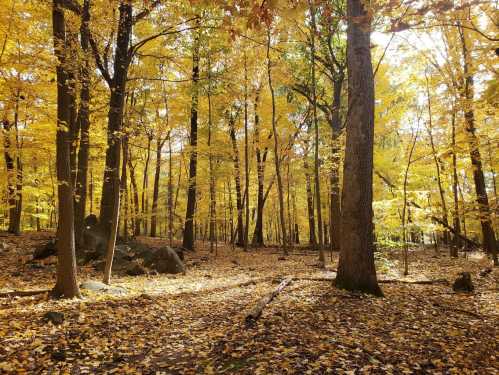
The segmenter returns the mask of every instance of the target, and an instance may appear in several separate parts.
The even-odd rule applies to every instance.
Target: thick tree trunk
[[[348,114],[342,200],[341,241],[340,255],[336,285],[341,288],[362,291],[376,295],[383,295],[377,281],[374,261],[373,244],[373,214],[372,205],[373,191],[372,186],[373,158],[374,116],[374,79],[372,69],[370,46],[370,16],[361,0],[347,0],[348,31],[347,35],[348,95]]]
[[[479,142],[476,133],[473,103],[474,99],[474,80],[473,73],[471,69],[471,57],[468,48],[468,37],[464,28],[459,28],[461,39],[464,67],[463,65],[464,75],[464,87],[462,93],[464,105],[465,129],[467,135],[470,151],[470,155],[476,194],[476,199],[480,215],[479,218],[481,225],[483,240],[483,244],[486,251],[492,255],[494,261],[494,265],[499,265],[497,254],[497,246],[494,232],[492,226],[490,208],[486,189],[481,157],[479,147]]]
[[[126,85],[129,63],[128,49],[132,32],[133,23],[132,6],[130,2],[120,2],[119,11],[119,23],[118,27],[114,60],[114,76],[110,83],[110,97],[108,117],[107,142],[106,156],[103,180],[103,185],[100,212],[100,223],[102,227],[108,235],[113,221],[113,215],[120,210],[115,210],[115,205],[120,200],[115,198],[119,195],[119,183],[113,183],[113,179],[119,174],[120,163],[121,139],[121,133]]]
[[[198,104],[199,90],[198,83],[199,79],[200,47],[200,32],[197,30],[193,43],[193,53],[192,58],[193,62],[192,73],[192,91],[190,128],[190,151],[189,174],[187,197],[187,202],[183,240],[183,247],[190,250],[194,250],[194,229],[193,224],[196,202],[196,186],[197,164],[197,142],[198,120]],[[201,22],[199,20],[195,23],[199,26]]]
[[[4,137],[4,154],[7,176],[7,198],[9,217],[8,233],[20,234],[20,215],[18,215],[19,210],[18,209],[19,205],[18,201],[17,180],[18,171],[17,173],[14,157],[12,155],[12,145],[10,132],[12,128],[12,126],[8,119],[3,119]]]
[[[57,156],[56,160],[58,187],[58,213],[57,244],[58,261],[57,270],[57,280],[53,290],[54,296],[69,298],[80,297],[80,293],[77,280],[74,234],[74,222],[73,189],[71,178],[70,157],[70,138],[64,127],[70,122],[70,106],[67,80],[68,76],[65,68],[67,52],[64,11],[59,0],[54,0],[52,12],[54,43],[54,48],[58,63],[56,70],[57,78],[57,121],[56,150]]]

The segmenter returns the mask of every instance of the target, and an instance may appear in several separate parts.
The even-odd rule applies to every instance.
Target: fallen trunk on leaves
[[[285,278],[278,286],[278,287],[269,294],[260,299],[256,306],[247,314],[245,318],[245,322],[247,325],[251,325],[259,319],[262,313],[264,308],[287,286],[293,281],[293,278]]]
[[[50,292],[51,291],[47,289],[45,290],[41,290],[21,291],[16,291],[0,292],[0,298],[24,297],[33,296]]]

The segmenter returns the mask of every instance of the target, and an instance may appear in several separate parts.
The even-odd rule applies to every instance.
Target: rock
[[[43,318],[46,322],[50,322],[55,325],[59,325],[63,323],[64,321],[64,314],[59,312],[50,311],[46,313],[45,313],[43,317]]]
[[[479,277],[484,277],[491,273],[492,271],[492,269],[490,268],[486,268],[482,270],[481,270],[479,274],[481,276]]]
[[[176,274],[185,272],[185,267],[183,263],[177,254],[172,248],[168,247],[162,247],[154,252],[154,256],[151,263],[151,267],[155,270],[160,273]]]
[[[84,219],[83,240],[83,245],[82,243],[84,249],[93,253],[104,254],[105,252],[107,241],[107,233],[101,226],[95,214],[90,214]]]
[[[114,295],[125,295],[129,292],[125,288],[117,286],[113,286],[107,285],[101,282],[95,281],[90,280],[90,281],[83,282],[79,287],[83,290],[88,290],[97,293],[107,294]]]
[[[456,292],[471,292],[474,290],[474,286],[471,279],[471,274],[468,272],[461,272],[458,277],[453,284],[453,290]]]
[[[53,239],[46,243],[37,247],[34,252],[33,255],[33,260],[40,260],[53,256],[57,255],[56,241],[57,240]]]
[[[147,269],[142,265],[135,261],[133,261],[127,268],[125,272],[127,275],[131,276],[135,276],[147,274]]]

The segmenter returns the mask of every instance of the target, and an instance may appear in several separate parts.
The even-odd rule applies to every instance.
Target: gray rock
[[[125,295],[129,292],[125,288],[117,286],[113,286],[107,285],[101,282],[90,280],[82,283],[79,287],[83,290],[87,290],[98,293],[114,295]]]
[[[155,270],[160,273],[176,274],[185,272],[185,267],[183,263],[177,254],[172,248],[168,247],[163,247],[156,250],[151,263],[151,267]]]
[[[136,261],[132,261],[125,271],[126,274],[130,276],[135,276],[147,274],[147,269]]]

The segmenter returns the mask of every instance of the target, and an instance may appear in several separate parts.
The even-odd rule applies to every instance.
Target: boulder
[[[183,263],[175,251],[171,248],[167,246],[157,249],[153,254],[151,261],[145,264],[147,265],[155,270],[160,273],[167,273],[171,274],[184,273],[185,271],[185,267]]]
[[[126,274],[130,276],[137,276],[147,274],[147,269],[142,265],[136,261],[132,261],[128,266],[125,271]]]
[[[101,226],[95,214],[92,214],[87,216],[84,220],[83,239],[83,249],[92,253],[104,254],[106,249],[107,239],[107,233]]]
[[[56,241],[57,240],[53,239],[35,248],[35,250],[33,254],[33,260],[40,260],[53,256],[57,255]]]
[[[471,279],[471,274],[468,272],[462,272],[454,282],[453,285],[453,290],[456,292],[471,292],[474,290],[474,286]]]

